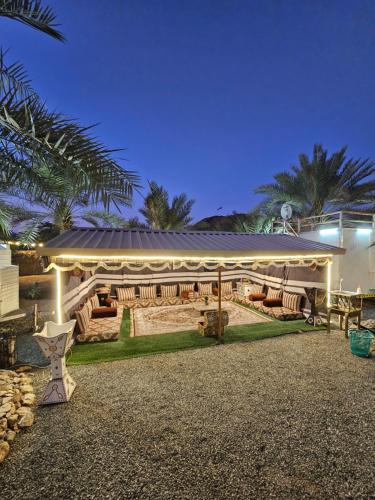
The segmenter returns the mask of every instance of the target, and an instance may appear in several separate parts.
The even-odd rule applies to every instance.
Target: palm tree
[[[304,154],[299,155],[299,165],[291,167],[290,171],[284,171],[274,176],[275,183],[263,185],[256,189],[256,193],[266,195],[265,206],[267,211],[276,212],[284,202],[288,202],[293,206],[297,215],[304,217],[322,214],[333,209],[357,209],[373,203],[375,194],[374,163],[368,159],[353,159],[346,156],[347,148],[345,147],[331,155],[318,144],[314,146],[311,160]]]
[[[247,214],[246,219],[238,219],[238,220],[235,226],[235,232],[258,233],[273,233],[273,224],[275,217],[262,213],[259,209],[255,209]]]
[[[144,199],[144,207],[140,209],[140,213],[144,216],[147,224],[153,229],[179,229],[189,224],[192,219],[189,215],[195,200],[188,199],[185,193],[173,197],[171,205],[169,202],[169,197],[168,193],[163,186],[159,185],[154,181],[149,181],[149,192]]]
[[[124,169],[113,156],[120,151],[107,148],[90,133],[91,127],[83,127],[59,113],[50,111],[32,87],[21,63],[6,64],[4,54],[1,50],[0,56],[0,228],[4,234],[9,234],[12,215],[2,193],[14,195],[24,193],[30,203],[42,200],[44,205],[55,205],[62,201],[59,189],[70,184],[90,203],[102,206],[107,213],[112,205],[118,208],[131,202],[134,187],[138,186],[139,178],[135,173]],[[63,39],[62,35],[54,28],[55,17],[50,8],[42,8],[39,1],[0,1],[0,15],[20,21],[59,39]],[[60,204],[61,213],[70,209]],[[56,182],[51,182],[51,171],[55,176]]]

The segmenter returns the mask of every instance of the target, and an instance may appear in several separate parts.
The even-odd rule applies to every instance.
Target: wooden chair
[[[219,333],[219,315],[217,311],[206,311],[201,319],[198,323],[198,329],[199,333],[203,336],[210,337],[217,337]],[[221,329],[220,336],[224,335],[224,327],[228,325],[229,321],[228,311],[221,311]]]

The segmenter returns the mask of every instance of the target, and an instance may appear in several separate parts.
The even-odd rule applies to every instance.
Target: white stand
[[[67,372],[65,358],[66,353],[73,343],[72,337],[76,320],[72,320],[62,324],[58,324],[50,321],[46,322],[42,331],[33,335],[38,343],[43,353],[51,362],[51,378],[45,390],[41,404],[50,404],[70,401],[69,400],[76,386],[76,384]]]

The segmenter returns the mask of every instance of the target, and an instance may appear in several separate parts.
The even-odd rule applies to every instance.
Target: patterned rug
[[[185,331],[192,330],[197,330],[197,325],[198,321],[201,317],[200,313],[196,308],[196,304],[186,304],[188,305],[165,306],[135,309],[133,319],[134,336],[142,336]],[[229,318],[229,325],[243,325],[267,322],[271,320],[232,302],[223,302],[222,308],[228,312]]]

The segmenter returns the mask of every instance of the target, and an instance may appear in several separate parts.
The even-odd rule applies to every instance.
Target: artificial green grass
[[[226,344],[243,341],[251,341],[274,337],[290,333],[304,332],[323,329],[306,325],[304,320],[300,320],[284,322],[275,320],[257,324],[232,326],[226,327],[223,342],[218,342],[216,338],[203,337],[196,331],[179,332],[138,337],[130,337],[130,313],[129,309],[124,309],[119,340],[115,342],[107,342],[88,344],[78,344],[73,346],[72,353],[68,360],[69,365],[87,364],[105,362],[166,352],[213,346],[222,343]]]

